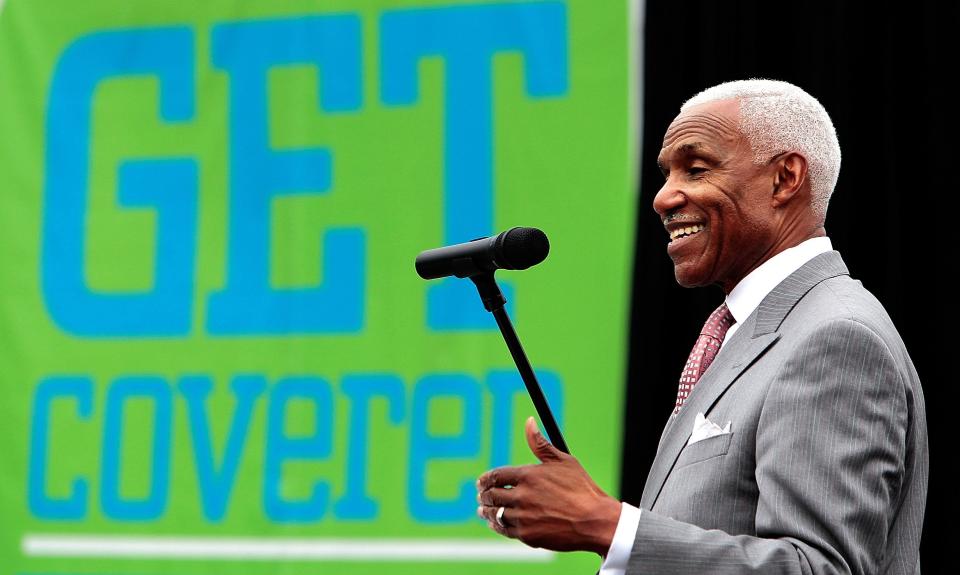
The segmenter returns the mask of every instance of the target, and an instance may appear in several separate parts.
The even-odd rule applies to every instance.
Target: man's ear
[[[803,189],[807,187],[807,161],[804,156],[796,152],[786,152],[773,161],[774,172],[773,203],[774,207],[780,207],[790,202]]]

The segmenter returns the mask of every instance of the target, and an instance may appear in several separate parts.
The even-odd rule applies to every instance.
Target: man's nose
[[[668,179],[661,188],[656,195],[653,202],[653,208],[662,218],[681,207],[686,203],[686,196],[672,180]]]

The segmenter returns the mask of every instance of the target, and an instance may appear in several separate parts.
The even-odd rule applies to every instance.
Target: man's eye
[[[706,167],[691,167],[687,169],[688,175],[693,176],[697,176],[702,174],[708,171]]]

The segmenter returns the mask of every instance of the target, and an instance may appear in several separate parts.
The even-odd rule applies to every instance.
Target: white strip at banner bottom
[[[223,537],[89,535],[25,534],[20,542],[24,556],[45,557],[190,560],[349,561],[499,562],[549,562],[554,558],[555,552],[531,548],[514,541],[484,541],[456,539],[358,539]]]

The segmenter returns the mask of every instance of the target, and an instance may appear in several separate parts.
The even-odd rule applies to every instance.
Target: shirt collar
[[[742,323],[759,305],[766,296],[781,282],[806,263],[818,255],[833,250],[830,238],[824,236],[809,239],[770,258],[742,279],[726,297],[726,304],[737,323]]]

